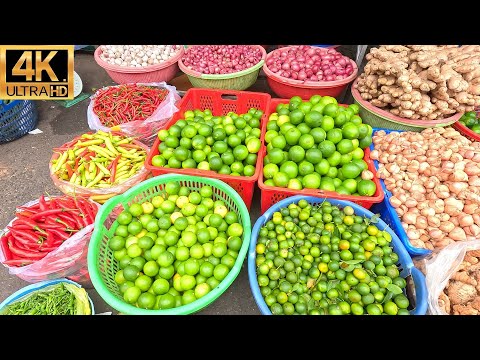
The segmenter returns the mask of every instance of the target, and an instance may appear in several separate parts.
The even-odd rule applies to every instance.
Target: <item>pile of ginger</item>
[[[440,293],[438,304],[442,310],[451,315],[480,315],[480,250],[473,250],[466,253],[465,257],[458,270],[450,278],[445,289]]]
[[[457,45],[383,45],[377,48],[372,48],[366,56],[367,63],[362,74],[355,85],[363,99],[368,101],[373,105],[388,111],[398,116],[410,119],[433,120],[446,118],[458,112],[473,111],[475,107],[480,106],[480,45],[466,45],[458,47]]]

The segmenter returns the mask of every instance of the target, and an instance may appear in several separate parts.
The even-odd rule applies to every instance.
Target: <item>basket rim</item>
[[[313,89],[332,88],[342,86],[347,84],[353,81],[356,77],[358,73],[358,67],[354,60],[349,58],[349,60],[352,65],[354,70],[352,74],[348,77],[344,79],[340,80],[328,81],[308,81],[304,82],[299,80],[289,79],[280,76],[272,72],[268,67],[266,63],[271,56],[276,52],[290,49],[294,47],[298,47],[298,45],[294,45],[292,46],[288,46],[276,49],[268,54],[263,66],[263,70],[268,78],[284,85],[300,88]]]
[[[14,292],[1,303],[0,304],[0,310],[14,301],[18,300],[22,298],[30,293],[48,286],[54,285],[61,282],[64,282],[72,284],[80,288],[84,288],[80,284],[74,281],[64,278],[59,278],[61,279],[46,280],[28,285],[21,288]],[[91,309],[91,315],[95,315],[95,311],[94,304],[90,296],[87,291],[87,295]]]
[[[457,113],[449,117],[437,120],[414,120],[400,117],[393,114],[387,111],[377,107],[373,105],[369,102],[362,99],[358,90],[356,86],[358,83],[358,77],[353,83],[351,87],[351,92],[354,99],[357,103],[367,111],[385,120],[403,125],[407,125],[420,128],[437,127],[437,126],[441,127],[449,125],[454,123],[459,120],[463,113]]]
[[[251,232],[251,226],[250,215],[244,202],[236,191],[227,184],[217,179],[205,178],[175,174],[166,174],[168,175],[157,176],[138,184],[122,194],[109,199],[98,211],[95,221],[95,227],[90,240],[87,257],[88,269],[93,286],[103,300],[118,311],[126,314],[147,315],[181,315],[194,313],[206,307],[212,303],[226,291],[237,277],[240,272],[247,253],[250,242]],[[170,309],[162,310],[149,310],[141,309],[129,304],[113,295],[108,289],[101,276],[97,266],[97,261],[99,253],[98,245],[102,239],[103,224],[109,214],[114,207],[123,202],[127,202],[132,198],[144,191],[158,185],[167,183],[171,181],[187,181],[203,183],[216,188],[222,191],[231,198],[237,206],[242,217],[242,225],[244,229],[242,236],[242,244],[237,258],[233,267],[225,278],[221,281],[217,287],[213,289],[205,296],[189,304]]]
[[[264,65],[267,54],[265,49],[260,45],[250,45],[260,49],[262,53],[262,57],[260,61],[256,64],[251,67],[244,70],[228,74],[218,74],[214,75],[210,74],[202,74],[198,72],[188,68],[183,62],[182,57],[178,61],[178,65],[181,71],[185,73],[187,76],[204,80],[222,80],[235,79],[242,76],[250,74],[260,69]],[[199,45],[191,45],[194,47]]]
[[[295,203],[302,199],[306,200],[310,203],[314,201],[328,201],[335,205],[346,206],[351,206],[357,212],[359,211],[367,214],[369,218],[374,216],[373,212],[361,206],[350,201],[330,198],[326,197],[317,197],[297,195],[282,200],[272,206],[262,215],[258,218],[253,227],[248,256],[248,274],[250,287],[255,301],[259,309],[263,315],[271,315],[271,312],[261,294],[256,275],[256,267],[255,263],[256,255],[256,245],[260,229],[272,216],[275,211],[292,203]],[[427,292],[425,280],[425,276],[414,266],[412,258],[401,241],[395,233],[382,219],[378,219],[378,224],[392,236],[392,241],[390,244],[395,244],[396,249],[395,251],[398,255],[404,269],[410,273],[414,281],[416,290],[421,290],[416,295],[416,306],[411,313],[421,315],[425,314],[427,310]]]
[[[458,121],[451,126],[454,128],[458,131],[464,136],[468,138],[474,139],[476,141],[480,141],[480,134],[476,133],[469,128]]]
[[[148,73],[161,70],[165,68],[169,67],[177,63],[178,59],[182,57],[184,53],[184,48],[180,44],[180,48],[175,56],[160,64],[151,65],[144,67],[124,67],[110,64],[106,62],[99,57],[102,52],[101,45],[97,47],[94,53],[94,58],[98,65],[108,71],[111,71],[119,73],[132,74],[141,74]]]

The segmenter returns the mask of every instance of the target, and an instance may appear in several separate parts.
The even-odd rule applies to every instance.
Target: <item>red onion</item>
[[[323,48],[314,47],[307,45],[301,45],[299,46],[293,46],[286,49],[274,51],[270,54],[266,63],[268,69],[280,76],[290,78],[301,81],[332,81],[341,78],[345,78],[349,76],[353,73],[353,66],[349,58],[344,56],[332,48],[327,49]]]
[[[210,74],[224,74],[238,72],[249,68],[260,62],[262,58],[262,51],[257,47],[249,45],[195,45],[188,48],[182,58],[184,65],[193,70],[201,73]],[[267,65],[273,71],[275,62],[275,58],[269,58]],[[280,61],[277,68],[282,66],[283,62]]]

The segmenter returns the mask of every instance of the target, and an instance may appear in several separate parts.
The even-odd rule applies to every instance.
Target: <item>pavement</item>
[[[0,208],[0,229],[5,227],[13,217],[16,207],[38,198],[41,194],[60,195],[61,193],[54,185],[49,175],[48,163],[52,155],[52,148],[59,146],[69,141],[74,137],[90,130],[87,123],[87,110],[89,98],[69,108],[65,108],[54,101],[36,101],[39,115],[39,121],[37,127],[43,133],[35,135],[28,134],[21,138],[12,142],[0,145],[0,193],[4,203]],[[256,315],[260,313],[254,299],[249,286],[247,266],[247,260],[245,259],[241,272],[229,288],[212,304],[198,313],[212,315]],[[92,53],[82,52],[75,52],[75,70],[81,77],[83,84],[83,91],[90,93],[101,87],[115,84],[104,70],[95,63]],[[7,268],[0,266],[0,302],[19,289],[29,284],[16,276],[9,273]],[[94,288],[86,288],[94,304],[96,313],[109,312],[118,313],[103,301]],[[254,195],[251,212],[252,228],[260,213],[260,192],[257,186]],[[269,89],[264,76],[260,75],[256,83],[248,90],[253,91],[269,92],[273,95]],[[185,83],[181,77],[172,82],[177,85],[177,89],[181,90]],[[345,55],[350,56],[347,49]]]

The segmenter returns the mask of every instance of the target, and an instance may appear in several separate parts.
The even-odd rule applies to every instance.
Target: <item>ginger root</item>
[[[457,112],[470,111],[476,106],[480,106],[480,46],[476,45],[457,46],[453,45],[382,45],[377,48],[372,48],[366,57],[367,61],[364,72],[359,78],[356,86],[364,100],[370,101],[374,105],[385,109],[396,115],[412,119],[433,120],[445,118]]]
[[[457,271],[451,276],[445,288],[440,294],[438,300],[439,307],[446,313],[456,315],[480,315],[480,249],[467,252]]]

